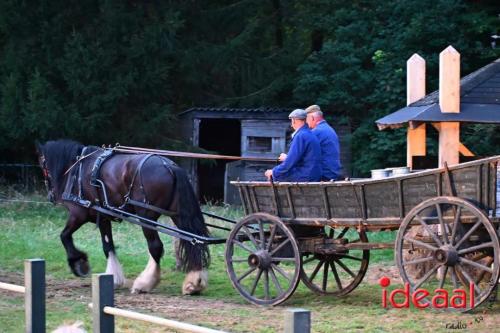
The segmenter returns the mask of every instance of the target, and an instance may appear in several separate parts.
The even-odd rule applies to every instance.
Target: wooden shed
[[[293,109],[264,107],[254,108],[228,108],[196,107],[187,110],[179,114],[183,139],[188,144],[225,155],[248,157],[277,158],[280,153],[287,151],[292,131],[288,115]],[[200,198],[205,201],[223,201],[232,204],[239,204],[238,190],[229,184],[229,180],[265,180],[264,171],[275,166],[277,162],[245,161],[229,162],[225,160],[209,161],[190,159],[181,162],[183,167],[188,170],[194,188]],[[345,133],[350,131],[347,127],[339,128],[334,126],[340,138],[343,155],[341,157],[344,167],[349,166],[350,148],[346,142],[342,143],[342,138],[349,138]]]
[[[179,114],[182,126],[182,135],[185,141],[192,145],[224,155],[262,157],[268,158],[277,156],[286,149],[286,139],[289,126],[288,115],[292,110],[283,108],[228,108],[196,107],[187,110]],[[231,192],[231,188],[227,184],[226,178],[237,179],[259,179],[259,173],[262,169],[273,165],[268,162],[253,162],[248,165],[243,161],[231,162],[224,160],[211,161],[195,160],[185,160],[183,166],[188,170],[194,188],[200,198],[204,200],[232,202],[226,192]],[[225,172],[228,167],[230,172]]]

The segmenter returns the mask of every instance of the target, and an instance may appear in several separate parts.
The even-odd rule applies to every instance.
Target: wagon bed
[[[279,217],[285,222],[299,225],[322,226],[326,225],[342,227],[349,226],[362,226],[369,230],[396,229],[409,211],[423,201],[440,196],[456,196],[471,201],[495,222],[499,221],[497,209],[497,164],[500,159],[500,155],[457,165],[448,168],[449,174],[445,168],[433,169],[380,179],[366,179],[330,182],[310,182],[306,183],[276,182],[234,181],[230,183],[238,187],[245,213],[265,212]]]

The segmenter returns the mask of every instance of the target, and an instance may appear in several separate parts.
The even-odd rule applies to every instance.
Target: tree
[[[323,106],[335,118],[348,117],[353,125],[353,145],[354,167],[358,173],[367,174],[370,169],[404,164],[406,140],[403,129],[381,133],[376,130],[374,120],[395,111],[405,105],[405,67],[407,59],[414,53],[418,53],[427,60],[428,93],[437,88],[438,54],[450,44],[459,50],[462,56],[462,73],[466,74],[494,59],[498,52],[493,52],[483,40],[486,33],[493,30],[494,24],[484,9],[466,2],[450,0],[425,1],[396,1],[388,5],[383,1],[357,1],[347,4],[340,1],[327,1],[322,8],[304,5],[310,11],[304,11],[303,15],[310,23],[310,31],[322,31],[324,42],[321,50],[313,52],[299,67],[299,77],[294,92],[295,100],[301,104],[315,102]],[[323,18],[326,10],[329,14],[328,19]]]
[[[338,0],[298,1],[215,0],[210,2],[173,0],[152,2],[132,1],[59,0],[34,2],[6,0],[0,3],[0,131],[0,148],[2,159],[20,160],[33,157],[33,141],[68,137],[88,144],[121,143],[163,148],[188,149],[178,141],[176,113],[192,106],[225,106],[242,107],[271,106],[294,107],[319,103],[335,125],[339,120],[350,123],[353,129],[354,165],[358,174],[373,168],[404,163],[404,131],[376,132],[374,120],[405,105],[405,61],[416,51],[426,59],[428,71],[428,92],[436,88],[438,53],[451,43],[462,53],[462,73],[467,74],[498,57],[500,49],[492,50],[489,45],[489,35],[499,33],[496,1],[425,0],[384,2],[380,0],[347,2]],[[481,146],[495,147],[496,134],[489,132],[488,141]],[[471,127],[468,133],[477,138],[481,127]]]

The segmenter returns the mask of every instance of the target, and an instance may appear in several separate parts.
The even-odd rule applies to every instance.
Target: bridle
[[[47,198],[51,203],[55,204],[56,202],[53,185],[52,184],[52,178],[49,171],[45,157],[42,153],[40,156],[40,162],[44,178],[44,181],[46,189],[48,194]]]

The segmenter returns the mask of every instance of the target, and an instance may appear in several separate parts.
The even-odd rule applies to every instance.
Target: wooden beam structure
[[[460,155],[470,157],[474,156],[476,155],[461,142],[459,142],[459,149],[458,147],[459,153]],[[441,123],[432,123],[432,125],[439,133],[441,129]]]
[[[425,60],[419,55],[415,53],[413,56],[408,59],[407,64],[407,105],[408,105],[424,97],[426,93],[426,83],[425,79],[426,71],[426,67]],[[413,169],[413,156],[426,156],[426,124],[424,123],[414,128],[408,127],[407,134],[407,166]]]
[[[440,53],[439,84],[439,104],[442,113],[460,113],[460,54],[451,46],[449,46]],[[439,166],[443,167],[445,162],[449,165],[459,164],[460,127],[460,122],[443,122],[440,124],[439,141]]]

